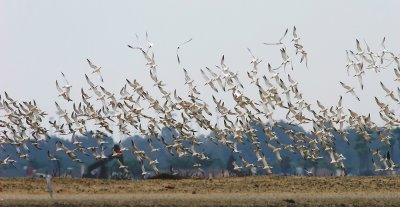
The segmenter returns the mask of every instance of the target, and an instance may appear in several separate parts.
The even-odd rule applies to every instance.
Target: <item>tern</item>
[[[94,73],[98,73],[98,74],[100,77],[102,82],[104,82],[103,78],[100,71],[101,67],[99,67],[95,65],[88,59],[86,59],[90,67],[93,69],[92,74]]]
[[[179,50],[180,50],[182,46],[192,41],[192,38],[190,38],[190,39],[182,43],[177,47],[176,52],[176,53],[178,64],[180,64]]]
[[[294,39],[290,40],[296,44],[299,44],[300,36],[299,38],[296,31],[296,27],[294,25],[293,30],[293,38]]]
[[[342,82],[339,83],[343,86],[341,87],[343,87],[347,90],[346,93],[351,93],[359,102],[360,100],[360,99],[356,94],[354,90],[354,87],[349,86],[345,84]]]
[[[386,97],[389,96],[394,100],[394,101],[399,102],[399,98],[398,100],[394,95],[394,92],[390,90],[380,81],[380,84],[382,88],[386,93]]]
[[[264,43],[262,44],[269,45],[282,45],[283,44],[282,40],[284,39],[288,32],[288,28],[287,28],[284,33],[284,35],[280,38],[278,42],[274,43]]]

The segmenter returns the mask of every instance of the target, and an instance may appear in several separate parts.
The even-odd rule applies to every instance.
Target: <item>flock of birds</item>
[[[219,64],[214,69],[207,67],[200,70],[206,86],[213,91],[213,103],[209,104],[202,100],[196,84],[189,72],[183,67],[185,86],[188,90],[187,96],[179,96],[176,90],[171,91],[157,75],[158,66],[152,50],[154,46],[146,32],[147,47],[127,45],[129,48],[142,54],[145,58],[151,79],[162,96],[154,96],[147,91],[138,80],[127,80],[118,93],[113,93],[102,86],[103,80],[100,67],[87,58],[92,75],[84,75],[89,88],[80,90],[81,100],[73,100],[70,95],[72,87],[63,72],[61,81],[56,80],[56,86],[60,101],[54,102],[60,121],[48,121],[55,134],[72,138],[73,148],[69,148],[60,141],[56,142],[55,151],[48,150],[48,160],[55,161],[57,153],[65,153],[73,162],[81,163],[80,155],[92,156],[97,160],[105,159],[105,136],[112,137],[116,127],[118,132],[128,137],[139,134],[146,138],[151,151],[147,152],[137,146],[133,139],[130,146],[121,146],[121,151],[129,151],[142,164],[142,175],[148,175],[145,164],[158,174],[157,152],[162,148],[156,148],[153,142],[158,142],[172,155],[179,157],[193,157],[203,161],[211,159],[199,147],[204,143],[196,137],[198,127],[205,131],[212,132],[205,138],[218,145],[228,147],[236,157],[232,163],[235,171],[245,171],[255,175],[260,169],[268,174],[272,173],[271,159],[282,160],[281,152],[286,151],[297,154],[306,160],[316,161],[326,158],[332,166],[339,170],[345,171],[344,156],[336,151],[335,140],[339,138],[350,144],[345,128],[351,128],[357,131],[367,144],[378,138],[382,145],[390,145],[392,137],[391,130],[400,123],[387,102],[375,98],[384,126],[379,126],[371,120],[370,115],[359,114],[343,106],[343,96],[338,97],[338,103],[333,106],[324,105],[318,100],[315,105],[306,101],[299,89],[299,84],[285,69],[292,69],[296,60],[308,67],[307,53],[294,26],[290,42],[286,41],[289,29],[285,30],[284,35],[276,42],[263,44],[269,47],[280,47],[282,62],[275,67],[268,63],[264,74],[260,74],[261,60],[248,49],[251,59],[251,67],[247,74],[251,84],[258,89],[258,99],[250,98],[244,93],[245,89],[237,72],[233,72],[222,57]],[[43,150],[40,145],[50,139],[49,129],[45,127],[47,113],[38,107],[35,101],[17,101],[4,91],[5,97],[0,97],[1,116],[0,123],[0,146],[3,150],[0,165],[15,165],[20,159],[29,160],[30,150],[27,144]],[[356,39],[356,51],[347,51],[347,63],[345,67],[348,74],[358,79],[359,88],[340,81],[344,89],[359,101],[357,90],[363,90],[363,77],[367,71],[372,70],[377,73],[395,64],[394,75],[396,81],[400,81],[400,70],[399,57],[385,48],[385,37],[381,44],[381,51],[373,52],[365,41],[365,47]],[[375,149],[370,149],[373,158],[371,164],[376,172],[386,172],[395,171],[398,167],[387,154]],[[286,113],[286,123],[296,125],[313,124],[310,134],[281,126],[274,116],[274,112],[279,109]],[[381,82],[380,84],[389,101],[400,103],[400,88],[396,93]],[[83,146],[77,135],[86,136],[89,132],[97,140],[98,146]],[[254,159],[243,156],[238,146],[250,145],[254,153]],[[163,127],[178,133],[169,143],[160,132]],[[274,131],[274,128],[281,128],[290,139],[291,143],[283,143]],[[218,99],[215,95],[221,93],[232,94],[233,106],[229,107],[225,100]],[[261,142],[257,135],[253,123],[261,127],[267,139]],[[4,145],[12,145],[19,157],[11,157],[4,149]],[[189,39],[178,46],[176,52],[178,64],[182,65],[178,52],[193,39]],[[118,160],[119,168],[125,172],[129,172],[128,166]],[[58,105],[61,100],[73,106],[68,110]],[[265,157],[266,150],[272,151],[275,157]],[[221,124],[212,121],[215,116],[221,118]],[[289,53],[288,46],[293,46],[294,54]],[[201,168],[200,163],[193,163],[194,168]],[[334,133],[340,134],[335,138]]]

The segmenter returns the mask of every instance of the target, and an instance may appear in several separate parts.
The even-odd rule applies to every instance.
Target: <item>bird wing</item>
[[[375,100],[378,106],[381,108],[385,107],[385,104],[379,101],[377,97],[375,97]]]
[[[87,75],[85,73],[85,77],[88,84],[89,84],[91,88],[95,88],[95,84],[94,86],[93,82],[91,82],[91,81]]]
[[[88,59],[86,59],[89,65],[92,69],[96,69],[99,67],[95,65]]]
[[[354,91],[353,89],[351,92],[351,93],[354,97],[355,95],[355,97],[359,102],[360,100],[360,99]]]
[[[221,59],[220,63],[223,68],[227,67],[226,66],[224,62],[224,54]]]
[[[390,93],[391,91],[387,88],[385,86],[381,81],[380,84],[381,86],[385,92]]]
[[[340,83],[345,89],[350,90],[351,88],[351,87],[347,85],[342,82],[340,82]]]
[[[284,39],[288,32],[288,27],[285,31],[284,35],[279,39],[279,43],[282,43],[280,42]]]
[[[59,93],[63,93],[64,92],[59,85],[57,79],[56,81],[56,87],[59,92]]]
[[[202,69],[200,69],[202,76],[207,82],[210,80],[209,78]]]
[[[206,68],[209,72],[214,78],[218,76],[215,72],[213,72],[210,68],[206,67]]]
[[[317,100],[317,105],[323,110],[326,108],[318,101],[320,100]]]
[[[143,161],[141,163],[141,169],[143,173],[147,172],[145,171],[145,167]]]
[[[152,71],[153,70],[149,70],[151,79],[155,82],[158,82],[158,78],[157,77]]]
[[[340,98],[338,102],[338,107],[341,107],[342,105],[342,96],[340,96]]]
[[[357,49],[360,53],[362,50],[358,39],[356,39],[356,43]]]
[[[146,33],[146,41],[149,45],[149,48],[153,46],[153,44],[154,43],[150,42],[147,31]]]
[[[102,95],[100,91],[95,88],[92,88],[93,92],[99,97],[103,96]]]
[[[190,80],[190,76],[189,76],[187,71],[184,67],[183,69],[185,77],[185,78],[186,81]]]
[[[209,84],[212,89],[217,92],[218,92],[218,90],[215,86],[213,82],[210,82]]]
[[[276,148],[276,147],[269,143],[267,144],[269,145],[267,145],[270,149],[275,150]]]
[[[262,44],[269,45],[280,45],[282,43],[264,43]]]
[[[66,77],[63,72],[60,73],[62,74],[64,81],[65,79],[66,84],[69,85],[69,83],[67,79],[66,78]]]
[[[397,86],[397,92],[400,99],[400,88],[398,87]]]
[[[190,42],[191,40],[192,42],[192,38],[190,38],[190,39],[180,44],[177,48],[177,50],[181,48],[179,47],[181,47],[186,44]]]
[[[65,112],[65,111],[61,109],[61,108],[57,102],[55,102],[56,107],[58,111],[57,113],[61,114]]]
[[[251,48],[247,48],[248,51],[251,56],[255,59],[255,57],[250,49]]]
[[[398,70],[395,68],[394,70],[395,74],[397,77],[398,78],[400,78],[400,74]]]
[[[272,83],[270,82],[269,81],[265,75],[263,77],[265,85],[267,85],[269,87],[273,87]]]
[[[295,84],[295,82],[291,77],[289,73],[288,75],[288,79],[290,83]]]
[[[362,76],[360,75],[359,74],[358,79],[359,83],[361,87],[362,90],[363,88]]]
[[[293,30],[293,37],[296,38],[298,37],[296,31],[296,27],[294,25]]]
[[[365,44],[367,48],[367,51],[370,52],[371,52],[370,48],[366,41],[364,39]]]
[[[382,40],[381,45],[382,48],[386,49],[384,44],[385,42],[385,38],[386,40],[385,36]]]
[[[394,101],[399,102],[399,100],[395,97],[393,93],[390,93],[390,96]]]
[[[282,79],[280,79],[279,84],[279,85],[283,90],[287,90],[287,88],[284,83]]]

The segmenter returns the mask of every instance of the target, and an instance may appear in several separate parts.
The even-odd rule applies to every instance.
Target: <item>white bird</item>
[[[72,87],[69,83],[69,82],[66,78],[65,74],[62,72],[61,73],[66,84],[62,87],[64,88],[69,89]]]
[[[255,57],[252,52],[248,47],[247,49],[249,53],[252,57],[253,58],[251,62],[249,62],[253,64],[253,68],[256,69],[258,64],[261,63],[262,59],[261,61],[260,59]]]
[[[268,164],[266,160],[265,155],[262,153],[261,157],[258,158],[259,162],[260,162],[264,165],[260,167],[262,168],[261,169],[265,170],[268,174],[272,174],[271,168],[272,169],[273,167]],[[256,155],[260,156],[258,152]]]
[[[182,46],[190,42],[191,40],[192,42],[192,38],[190,38],[190,39],[182,43],[177,47],[176,52],[178,63],[179,65],[180,63],[179,50],[180,50]]]
[[[359,84],[360,84],[361,90],[363,90],[363,87],[362,76],[364,73],[364,72],[361,67],[359,67],[355,66],[354,68],[356,72],[357,73],[353,76],[355,77],[357,76]]]
[[[242,156],[239,156],[241,160],[245,167],[246,168],[254,175],[258,172],[257,171],[256,166],[252,163],[247,162]]]
[[[119,166],[119,169],[121,169],[125,172],[123,173],[129,173],[128,166],[124,165],[123,164],[118,158],[116,159]]]
[[[73,101],[72,100],[70,97],[70,87],[61,88],[60,85],[59,86],[57,79],[56,82],[56,87],[59,93],[58,97],[59,96],[63,96],[62,97],[69,102],[69,101]]]
[[[86,59],[90,67],[93,69],[92,74],[94,73],[98,73],[98,75],[100,76],[102,83],[103,81],[104,83],[103,78],[101,74],[100,68],[101,69],[102,68],[95,65],[88,59]]]
[[[282,67],[283,66],[285,73],[286,71],[286,66],[289,62],[291,64],[291,68],[293,71],[293,66],[291,58],[289,57],[287,53],[285,48],[281,48],[283,49],[280,49],[282,60],[283,58],[283,61],[279,67],[273,70],[276,70]]]
[[[52,161],[57,161],[58,159],[52,155],[51,156],[49,149],[48,151],[48,159]]]
[[[57,102],[55,102],[55,103],[57,110],[57,114],[61,117],[63,117],[68,124],[71,124],[72,122],[69,117],[67,112],[66,111],[66,110],[61,109],[61,108]]]
[[[146,177],[144,176],[151,174],[145,170],[145,166],[144,165],[143,160],[141,160],[141,167],[142,173],[141,174],[144,179]]]
[[[268,145],[267,145],[275,154],[278,160],[281,161],[282,159],[280,154],[280,150],[283,148],[273,146],[272,144],[268,143]]]
[[[312,176],[313,174],[312,170],[310,170],[304,169],[305,172],[307,176]]]
[[[149,47],[148,49],[152,48],[154,45],[154,43],[152,42],[150,42],[149,37],[147,31],[146,33],[146,42],[148,43]]]
[[[232,149],[234,153],[241,153],[240,149],[239,151],[237,147],[237,142],[236,142],[233,144],[233,148]]]
[[[149,164],[150,166],[156,174],[159,174],[159,169],[157,168],[157,164],[159,163],[157,159],[153,160],[152,160],[148,158],[146,159],[149,160]]]
[[[297,89],[298,82],[294,81],[291,77],[289,73],[288,75],[288,79],[291,84],[289,86],[292,90],[293,92],[294,90],[295,86]]]
[[[4,160],[0,160],[0,165],[9,165],[9,164],[13,166],[13,167],[17,169],[17,166],[16,168],[15,163],[18,161],[11,159],[11,157],[9,154]]]
[[[390,90],[380,81],[380,84],[382,88],[386,93],[386,97],[389,96],[394,100],[394,101],[399,102],[399,98],[398,100],[394,95],[394,92]]]
[[[200,69],[202,76],[206,81],[205,85],[209,85],[214,91],[218,93],[218,91],[213,82],[214,80],[209,78],[202,69]]]
[[[0,160],[0,164],[3,165],[7,165],[9,160],[11,157],[9,154],[4,160]]]
[[[151,152],[155,152],[160,151],[160,148],[155,148],[153,144],[152,143],[151,139],[146,140],[148,141],[148,144],[151,150]]]
[[[90,90],[96,89],[97,87],[89,78],[85,73],[85,78],[90,87]]]
[[[239,172],[241,171],[243,167],[239,166],[238,165],[234,159],[232,162],[232,166],[233,164],[234,168],[232,168],[236,171],[240,171]]]
[[[396,74],[396,79],[393,81],[400,81],[400,73],[398,69],[394,68],[395,76]]]
[[[337,165],[338,162],[335,157],[334,154],[333,150],[329,150],[328,152],[330,156],[331,162],[329,162],[333,165]]]
[[[194,147],[194,143],[191,147],[191,152],[193,157],[197,157],[201,156],[200,153],[197,152]]]
[[[216,80],[218,84],[222,89],[224,92],[225,90],[226,85],[225,82],[222,82],[222,78],[221,75],[218,75],[209,68],[207,66],[206,68],[211,75],[212,76],[211,80],[212,79]]]
[[[61,142],[57,141],[55,144],[56,149],[55,150],[56,152],[61,151],[63,151],[64,150],[63,145]]]
[[[283,44],[282,40],[284,39],[288,32],[288,28],[287,28],[284,33],[284,35],[280,38],[278,42],[274,43],[263,43],[266,45],[279,45]]]
[[[351,70],[349,69],[355,65],[355,62],[354,61],[350,59],[348,51],[346,49],[346,56],[347,62],[345,66],[347,73],[348,77],[350,75],[349,71]]]
[[[381,172],[386,170],[383,168],[379,168],[375,162],[373,158],[372,161],[372,168],[373,168],[375,172]]]
[[[305,59],[305,63],[307,69],[308,67],[308,59],[307,57],[308,53],[304,50],[302,45],[298,44],[293,45],[296,47],[296,54],[301,53],[300,63],[302,63]]]
[[[294,39],[290,40],[296,44],[299,44],[300,36],[299,38],[296,31],[296,27],[294,25],[293,30],[293,38]]]
[[[354,87],[351,87],[347,85],[342,82],[339,83],[343,86],[341,87],[343,87],[347,90],[346,93],[351,93],[359,102],[360,100],[360,99],[356,94],[354,90]]]
[[[389,53],[391,52],[387,50],[384,44],[385,44],[386,37],[385,39],[385,37],[382,39],[381,46],[383,49],[382,49],[380,57],[381,63],[382,64],[384,59],[384,55],[387,53]]]
[[[360,44],[359,40],[357,38],[356,41],[356,45],[358,52],[357,51],[356,55],[363,56],[364,52],[361,47]]]

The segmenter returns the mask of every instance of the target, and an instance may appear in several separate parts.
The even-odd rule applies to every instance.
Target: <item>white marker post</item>
[[[52,185],[51,181],[52,177],[50,174],[47,174],[46,178],[47,184],[47,189],[51,198],[53,198],[53,194]]]

